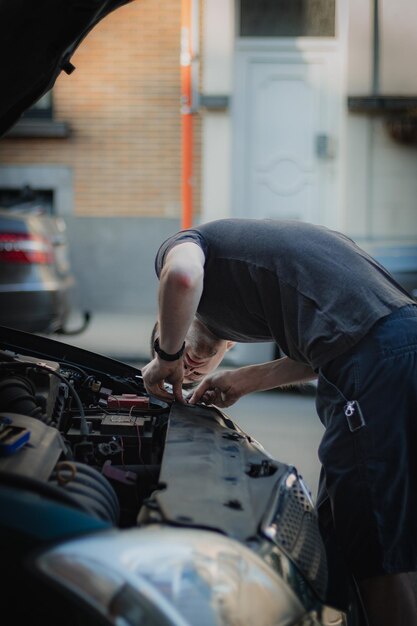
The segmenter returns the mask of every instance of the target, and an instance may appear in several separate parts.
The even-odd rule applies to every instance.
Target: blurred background
[[[417,4],[412,0],[397,3],[381,0],[188,0],[187,15],[182,0],[136,0],[116,10],[99,23],[81,44],[71,60],[76,69],[71,75],[61,74],[54,87],[0,140],[0,206],[29,187],[49,213],[65,220],[76,287],[73,296],[76,308],[96,315],[155,316],[157,283],[153,265],[154,255],[161,241],[183,226],[228,216],[288,218],[317,222],[345,232],[405,278],[413,289],[417,264],[417,76],[414,65],[417,52]],[[190,85],[187,94],[183,71],[188,65]]]

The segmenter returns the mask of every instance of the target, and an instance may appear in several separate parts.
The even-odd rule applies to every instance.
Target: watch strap
[[[175,361],[182,357],[185,347],[185,341],[184,341],[182,346],[179,351],[173,354],[170,354],[166,352],[160,347],[159,342],[159,338],[156,338],[154,342],[154,349],[155,351],[162,360],[169,361]]]

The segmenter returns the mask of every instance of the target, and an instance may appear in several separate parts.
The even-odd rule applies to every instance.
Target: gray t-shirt
[[[357,343],[378,320],[397,308],[414,302],[383,267],[346,236],[321,226],[295,221],[243,219],[223,219],[206,223],[195,228],[178,232],[163,243],[156,256],[155,267],[159,278],[166,254],[173,246],[191,240],[201,247],[205,256],[204,288],[196,315],[218,337],[242,342],[275,341],[286,355],[295,360],[310,364],[316,370]]]

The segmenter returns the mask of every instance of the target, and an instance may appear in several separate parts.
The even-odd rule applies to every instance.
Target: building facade
[[[412,61],[416,52],[417,6],[407,0],[399,4],[354,0],[313,0],[304,3],[207,0],[205,13],[203,89],[205,93],[227,96],[228,108],[221,113],[206,113],[203,122],[203,213],[205,220],[225,214],[305,219],[338,228],[359,239],[417,239],[416,177],[417,172],[416,115],[417,76]]]
[[[417,241],[417,76],[412,65],[417,46],[417,6],[410,0],[400,2],[349,0],[192,0],[196,44],[194,62],[194,155],[193,159],[194,223],[229,216],[290,218],[314,221],[343,231],[371,249],[416,250]],[[0,199],[28,185],[50,199],[51,209],[66,218],[70,234],[74,268],[84,309],[153,312],[156,308],[156,280],[152,262],[159,242],[181,226],[181,135],[180,78],[181,0],[136,0],[112,13],[90,33],[71,59],[76,71],[58,78],[45,112],[40,105],[36,117],[24,117],[0,143]]]

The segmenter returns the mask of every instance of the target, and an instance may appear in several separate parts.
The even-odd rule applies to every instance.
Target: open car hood
[[[2,87],[2,96],[0,100],[0,136],[13,126],[22,114],[52,88],[61,70],[71,73],[74,68],[70,61],[74,52],[81,42],[97,23],[114,10],[133,0],[36,0],[1,0],[0,5],[0,57],[2,61],[0,72],[0,83]]]

